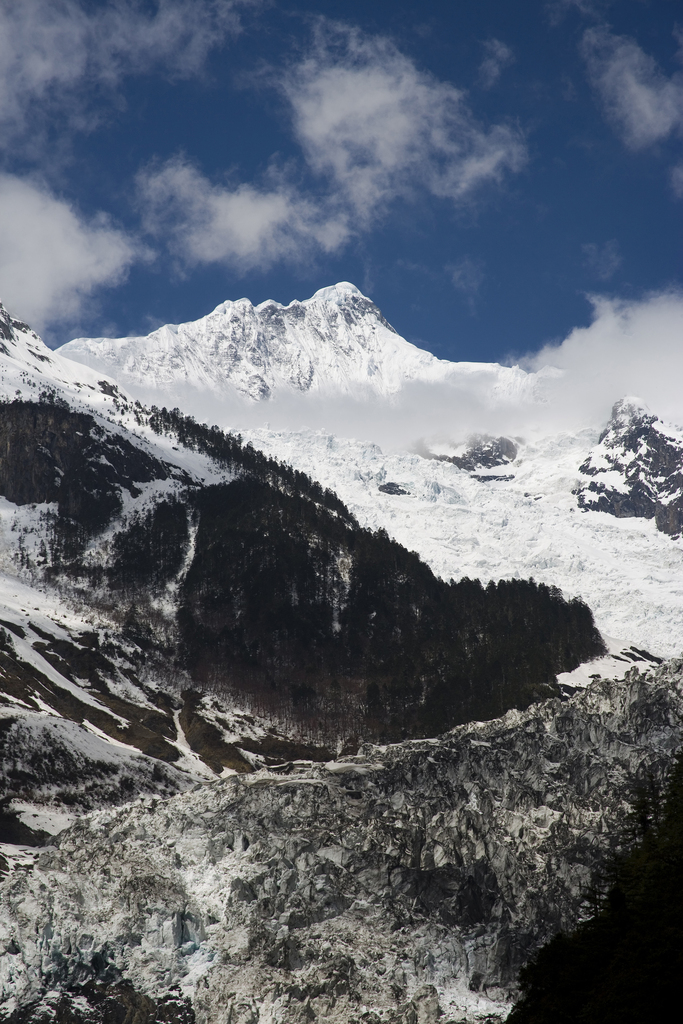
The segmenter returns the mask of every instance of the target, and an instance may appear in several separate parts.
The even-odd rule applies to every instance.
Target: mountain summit
[[[281,391],[341,396],[389,398],[411,382],[468,381],[484,376],[484,387],[500,394],[534,389],[535,375],[496,364],[455,363],[440,359],[400,337],[374,304],[352,284],[343,282],[319,290],[309,299],[284,306],[270,299],[255,306],[246,298],[221,303],[212,313],[192,323],[162,326],[146,337],[77,339],[59,349],[62,355],[114,377],[129,387],[161,391],[178,397],[188,388],[217,396],[237,393],[254,401],[266,399]]]
[[[308,300],[294,301],[285,307],[271,299],[255,306],[247,298],[223,302],[211,314],[191,323],[163,326],[146,337],[111,339],[76,339],[62,348],[63,355],[99,369],[114,368],[119,378],[167,389],[181,383],[216,392],[229,387],[254,400],[266,399],[282,387],[301,392],[322,391],[351,394],[364,390],[386,396],[398,391],[407,379],[439,379],[447,365],[399,337],[370,299],[366,298],[354,285],[344,282],[319,290]]]

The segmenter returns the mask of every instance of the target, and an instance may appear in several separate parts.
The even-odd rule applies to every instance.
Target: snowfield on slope
[[[337,492],[363,526],[374,529],[382,527],[404,546],[417,552],[443,579],[469,577],[482,579],[529,578],[559,587],[567,598],[579,596],[592,608],[599,631],[624,643],[635,644],[661,656],[676,656],[683,648],[683,542],[657,532],[654,520],[615,517],[605,513],[580,510],[573,491],[579,484],[578,468],[598,439],[598,431],[586,430],[519,445],[516,461],[488,472],[471,474],[452,464],[408,453],[385,453],[376,445],[313,431],[278,432],[259,429],[244,434],[259,449],[298,468]],[[409,493],[389,495],[378,488],[390,481]]]

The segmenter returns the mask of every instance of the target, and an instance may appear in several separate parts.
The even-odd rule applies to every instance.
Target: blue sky
[[[322,285],[349,279],[370,295],[401,334],[445,359],[499,360],[536,350],[591,320],[590,294],[638,304],[657,292],[681,288],[683,223],[683,16],[675,0],[549,0],[443,0],[439,2],[281,2],[198,0],[92,3],[81,0],[0,0],[0,296],[13,314],[29,319],[53,346],[77,336],[145,334],[161,323],[197,319],[226,299],[306,298]]]

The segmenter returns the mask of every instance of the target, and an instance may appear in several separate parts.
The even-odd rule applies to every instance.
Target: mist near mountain
[[[374,305],[351,284],[321,290],[311,299],[285,307],[268,302],[254,308],[245,300],[224,306],[246,303],[257,314],[267,306],[285,316],[293,307],[332,306],[346,318],[354,302],[359,307],[347,332],[357,346],[355,369],[367,358],[368,325],[378,321],[388,329],[378,347],[385,360],[381,388],[367,373],[348,380],[329,372],[325,360],[331,342],[330,324],[317,327],[318,339],[309,334],[310,355],[305,371],[319,373],[321,385],[271,379],[255,386],[224,367],[218,349],[215,356],[216,384],[204,368],[205,378],[193,374],[197,355],[193,331],[216,314],[172,331],[188,330],[184,351],[175,352],[164,381],[156,383],[137,364],[154,343],[164,359],[161,343],[154,340],[166,327],[144,339],[79,339],[61,348],[61,354],[112,374],[145,404],[176,404],[200,420],[238,431],[265,426],[273,430],[311,429],[377,443],[389,451],[413,449],[421,443],[439,441],[456,445],[478,433],[535,439],[563,431],[604,427],[615,401],[629,394],[667,419],[683,423],[683,400],[678,383],[683,373],[683,295],[673,290],[629,302],[594,296],[592,323],[586,327],[577,327],[563,341],[547,343],[538,353],[511,357],[507,366],[494,363],[453,363],[435,358],[398,337]],[[179,359],[191,368],[181,376]],[[391,338],[391,351],[386,351],[386,338]],[[209,322],[203,332],[214,329]]]

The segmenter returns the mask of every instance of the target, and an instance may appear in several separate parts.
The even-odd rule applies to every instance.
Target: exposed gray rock
[[[154,1001],[174,992],[191,999],[198,1022],[240,1022],[357,1021],[421,1024],[441,1020],[484,1019],[490,1013],[505,1013],[521,964],[558,929],[575,923],[593,871],[614,845],[638,779],[663,776],[681,737],[683,714],[683,659],[641,676],[634,668],[623,683],[600,681],[566,703],[551,701],[491,722],[465,725],[441,738],[366,749],[347,761],[298,766],[286,777],[265,771],[218,781],[167,800],[154,799],[84,817],[41,853],[34,867],[13,869],[1,891],[0,999],[8,1012],[59,990],[77,997],[79,986],[128,984]]]
[[[648,413],[635,399],[624,399],[615,404],[609,425],[600,438],[599,444],[580,467],[580,472],[590,479],[577,490],[580,508],[606,512],[620,518],[633,517],[654,518],[658,529],[667,534],[679,536],[683,527],[683,436],[679,430],[666,426],[655,416]]]
[[[432,456],[441,461],[451,462],[459,468],[472,472],[477,469],[489,469],[499,466],[504,466],[514,461],[517,456],[518,449],[516,444],[508,437],[493,437],[486,435],[472,437],[465,452],[462,456]],[[503,477],[503,479],[512,479],[512,477]]]

